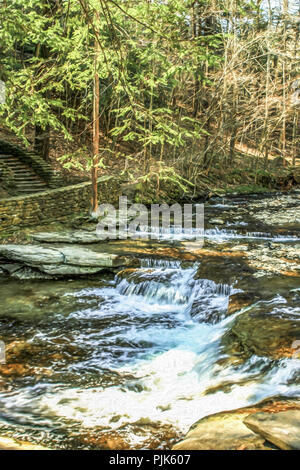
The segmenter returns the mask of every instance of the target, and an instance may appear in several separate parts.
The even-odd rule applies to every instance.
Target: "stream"
[[[300,397],[300,358],[296,347],[300,338],[300,280],[299,259],[300,237],[300,192],[282,194],[214,198],[205,204],[205,242],[202,248],[191,237],[179,232],[172,240],[150,241],[118,241],[108,244],[111,249],[136,253],[140,260],[140,268],[124,270],[116,274],[66,280],[49,281],[45,280],[22,281],[0,279],[0,339],[6,344],[7,364],[0,367],[0,434],[44,444],[59,449],[170,449],[199,418],[221,411],[236,409],[273,396]]]

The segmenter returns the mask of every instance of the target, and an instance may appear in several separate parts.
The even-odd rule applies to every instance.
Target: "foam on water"
[[[233,239],[242,239],[273,240],[277,242],[292,242],[300,240],[299,236],[289,235],[281,235],[264,232],[260,232],[240,231],[232,229],[221,229],[217,227],[209,229],[197,228],[185,228],[172,226],[168,229],[160,227],[154,227],[142,226],[135,238],[149,238],[161,240],[172,241],[210,239],[215,241],[215,242]],[[238,222],[237,224],[242,226],[247,224]]]
[[[289,385],[300,363],[297,359],[287,360],[277,369],[272,367],[271,360],[254,356],[247,362],[239,366],[234,366],[230,362],[225,366],[220,360],[222,356],[221,338],[239,313],[229,317],[224,317],[232,287],[228,285],[218,284],[206,279],[194,280],[197,266],[185,269],[156,266],[156,269],[139,269],[140,279],[121,279],[116,276],[116,286],[92,290],[103,300],[98,309],[74,312],[70,317],[89,320],[95,317],[110,319],[111,345],[116,344],[120,340],[130,345],[132,354],[128,355],[128,348],[108,365],[120,378],[120,384],[105,387],[75,388],[49,384],[37,392],[36,388],[25,388],[4,398],[6,409],[17,416],[24,416],[24,411],[34,409],[40,420],[47,422],[53,417],[75,421],[85,427],[100,427],[107,430],[120,429],[129,423],[142,425],[154,423],[170,424],[185,433],[196,420],[211,413],[238,408],[271,395],[296,392],[296,387]],[[101,332],[95,337],[86,336],[82,332],[82,345],[91,341],[99,341],[99,348],[103,349]],[[218,312],[216,322],[206,322],[209,312],[213,315]],[[119,323],[120,314],[129,319],[123,327],[114,323]],[[263,371],[267,365],[271,368],[267,375]],[[96,353],[92,362],[100,362]],[[137,346],[143,344],[149,345],[143,349]],[[86,289],[86,293],[91,294],[91,289]],[[226,385],[226,389],[222,390],[222,384]]]

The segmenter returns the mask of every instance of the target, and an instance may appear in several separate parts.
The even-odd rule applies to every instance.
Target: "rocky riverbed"
[[[214,198],[205,205],[204,245],[191,234],[175,231],[171,238],[99,241],[94,223],[52,232],[33,232],[25,244],[0,244],[0,338],[6,346],[6,363],[0,366],[0,433],[7,439],[17,439],[50,448],[132,449],[290,449],[299,448],[300,345],[300,192],[266,196]]]

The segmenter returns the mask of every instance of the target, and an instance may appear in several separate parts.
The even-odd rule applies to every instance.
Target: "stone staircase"
[[[12,180],[15,185],[15,189],[17,193],[21,195],[34,193],[46,190],[48,186],[44,180],[35,173],[31,167],[21,162],[16,156],[3,154],[0,153],[0,173],[4,171],[4,175],[7,174],[11,175]]]
[[[20,196],[44,191],[50,188],[53,189],[61,187],[65,185],[60,175],[54,172],[50,165],[37,155],[32,152],[27,151],[10,143],[0,140],[0,179],[5,180],[12,186],[16,194]]]

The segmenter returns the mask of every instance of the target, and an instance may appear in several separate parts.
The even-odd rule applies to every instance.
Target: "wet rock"
[[[272,244],[272,250],[270,250],[269,244],[252,247],[247,253],[247,257],[249,266],[256,270],[255,276],[258,277],[271,274],[279,274],[300,276],[300,245],[288,245]]]
[[[92,267],[83,267],[79,266],[63,265],[43,265],[39,268],[44,272],[50,275],[59,275],[63,276],[70,275],[74,275],[95,274],[100,272],[104,270],[106,268]]]
[[[23,450],[21,451],[28,450],[30,451],[35,450],[52,450],[48,448],[40,445],[32,444],[27,442],[16,440],[15,439],[6,437],[0,436],[0,450]]]
[[[231,253],[227,251],[223,252],[216,252],[212,250],[199,250],[197,253],[201,261],[194,279],[204,279],[202,278],[210,279],[218,283],[224,283],[224,279],[228,284],[234,284],[236,281],[244,278],[249,279],[250,275],[252,277],[254,270],[247,265],[244,258],[244,254],[240,252]]]
[[[119,256],[114,254],[97,252],[86,248],[65,246],[59,248],[64,258],[64,264],[67,264],[79,266],[100,267],[112,267],[127,266],[138,265],[133,258],[123,256]]]
[[[259,299],[260,298],[253,293],[241,292],[239,292],[231,295],[230,294],[227,314],[230,315],[235,313],[243,308],[247,307]]]
[[[250,415],[244,420],[244,424],[255,433],[257,433],[283,450],[300,450],[300,410],[290,410],[288,411],[283,411],[276,413],[269,413],[261,412]]]
[[[246,410],[239,413],[231,412],[226,412],[206,417],[197,422],[187,434],[183,440],[175,445],[171,450],[242,450],[267,450],[264,438],[250,430],[242,421],[248,416],[249,412]]]
[[[299,195],[295,194],[291,195],[287,194],[278,198],[263,200],[258,200],[249,204],[249,209],[253,209],[253,216],[254,220],[265,223],[271,226],[284,228],[285,233],[290,228],[297,228],[299,234],[300,222],[300,216]]]
[[[300,409],[300,400],[296,398],[292,399],[281,397],[277,397],[268,399],[254,405],[235,410],[218,413],[202,418],[192,426],[182,441],[178,442],[171,450],[271,450],[276,448],[272,443],[273,441],[268,442],[265,436],[251,429],[248,424],[251,420],[252,416],[259,413],[266,414],[271,417],[274,413],[289,412],[289,416],[296,412],[299,417]]]
[[[160,272],[158,277],[157,271],[151,268],[142,270],[133,268],[127,268],[117,273],[118,279],[126,279],[128,282],[136,284],[141,284],[145,282],[149,282],[151,281],[160,283],[164,281],[169,281],[172,276],[172,272]]]
[[[251,357],[252,354],[263,357],[268,357],[274,359],[278,359],[284,357],[292,357],[295,353],[293,347],[294,341],[300,338],[300,323],[298,319],[289,318],[289,316],[278,316],[253,310],[253,312],[249,311],[242,314],[237,317],[230,329],[222,338],[222,343],[227,354],[231,356],[243,357],[245,359]]]
[[[81,438],[81,441],[89,446],[89,447],[101,450],[126,450],[130,449],[130,444],[123,438],[116,433],[112,432],[110,433],[103,433],[98,436],[91,434],[87,434]]]
[[[231,247],[230,246],[230,251],[234,252],[236,251],[241,252],[248,251],[248,245],[239,245]]]
[[[225,221],[223,219],[217,218],[213,218],[215,219],[210,219],[209,222],[209,224],[214,225],[221,225],[225,224]]]
[[[21,377],[25,376],[32,375],[33,371],[33,368],[27,365],[22,364],[18,363],[14,363],[12,364],[1,365],[0,368],[0,375],[7,377]]]
[[[28,355],[30,357],[40,351],[39,350],[35,345],[34,345],[23,340],[19,341],[14,341],[10,343],[6,346],[6,357],[7,361],[11,362],[12,361],[18,359],[18,360],[23,359],[23,360],[28,359]]]

